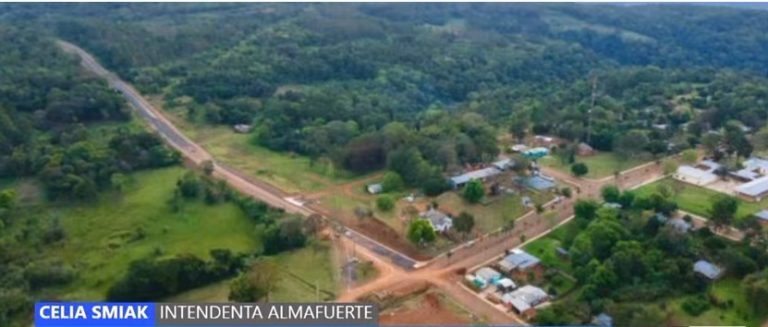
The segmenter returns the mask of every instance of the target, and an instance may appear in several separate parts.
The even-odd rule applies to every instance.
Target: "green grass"
[[[328,160],[320,159],[313,162],[308,157],[288,153],[273,151],[263,147],[255,145],[251,142],[252,134],[237,134],[228,126],[214,126],[190,123],[184,116],[183,111],[179,108],[167,110],[174,124],[182,130],[186,135],[200,144],[221,162],[231,165],[249,175],[266,181],[287,192],[318,191],[328,186],[351,181],[368,176],[355,174],[335,165]],[[159,104],[160,100],[154,99],[153,103]]]
[[[273,302],[314,302],[318,300],[315,285],[321,289],[319,301],[329,300],[329,293],[338,294],[339,289],[338,272],[331,254],[330,243],[324,242],[316,242],[302,249],[278,255],[275,260],[284,272],[275,293],[270,297]]]
[[[707,311],[696,317],[690,315],[681,308],[681,304],[688,297],[681,297],[669,302],[667,306],[670,319],[673,323],[685,325],[744,325],[752,327],[759,327],[768,317],[768,311],[764,311],[759,313],[754,313],[745,295],[745,291],[741,284],[740,280],[733,278],[727,278],[716,282],[711,285],[710,292],[716,296],[721,302],[726,302],[729,300],[733,302],[733,307],[725,309],[718,308],[713,306]]]
[[[545,266],[554,268],[572,275],[572,268],[569,261],[561,257],[555,250],[559,247],[564,247],[562,243],[566,240],[568,233],[578,233],[578,226],[574,220],[555,229],[548,234],[527,244],[524,248],[525,251],[539,258]]]
[[[584,177],[595,179],[611,176],[617,171],[622,171],[640,165],[651,160],[647,158],[631,158],[621,159],[624,158],[612,152],[599,152],[592,156],[583,157],[579,156],[576,157],[576,162],[584,162],[588,167],[590,172]],[[538,161],[543,165],[548,166],[565,172],[570,173],[570,164],[562,163],[560,159],[554,156],[547,156]]]
[[[164,255],[190,253],[207,259],[210,249],[224,248],[239,252],[253,252],[261,246],[255,232],[255,225],[245,217],[238,207],[232,204],[209,206],[201,202],[188,202],[181,213],[172,213],[166,202],[172,193],[177,179],[185,172],[183,168],[168,168],[135,174],[135,180],[130,189],[120,196],[106,194],[99,203],[49,208],[41,208],[43,213],[51,217],[58,217],[66,235],[66,239],[61,245],[45,249],[44,256],[61,260],[76,267],[79,272],[78,279],[62,290],[61,298],[76,300],[94,300],[103,298],[106,290],[112,283],[121,277],[132,261],[149,256],[159,250]],[[130,241],[130,237],[140,228],[144,230],[146,237],[136,241]]]
[[[679,190],[673,195],[672,200],[676,201],[680,209],[708,218],[712,197],[722,193],[712,190],[678,181],[671,178],[667,178],[662,180],[649,184],[637,189],[638,195],[643,195],[655,193],[659,185],[668,185],[674,190]],[[758,202],[748,202],[738,198],[739,207],[736,215],[737,219],[742,219],[764,208],[768,208],[768,199]]]
[[[303,249],[285,253],[272,257],[284,273],[282,275],[276,290],[271,296],[271,302],[315,302],[317,293],[313,284],[317,283],[321,291],[320,296],[321,301],[328,300],[326,291],[338,294],[338,282],[336,278],[337,274],[333,265],[330,250],[329,243],[320,242]],[[165,299],[166,302],[227,302],[231,283],[233,278],[189,291]]]
[[[447,211],[457,215],[462,211],[466,211],[475,217],[475,230],[483,232],[490,232],[503,227],[509,221],[514,220],[525,214],[529,210],[522,205],[521,195],[505,195],[486,204],[481,203],[475,204],[468,204],[458,192],[447,192],[434,199],[439,203],[439,208],[443,208]],[[525,192],[524,195],[530,196],[536,204],[543,204],[551,199],[550,195],[541,193]]]

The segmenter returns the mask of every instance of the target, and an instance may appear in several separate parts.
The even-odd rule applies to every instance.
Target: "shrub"
[[[698,316],[710,309],[710,304],[708,300],[702,294],[697,296],[688,298],[681,304],[682,309],[689,314],[693,316]]]
[[[376,202],[377,208],[383,211],[388,211],[392,210],[395,206],[395,202],[393,198],[389,196],[385,195],[382,195],[377,198]]]

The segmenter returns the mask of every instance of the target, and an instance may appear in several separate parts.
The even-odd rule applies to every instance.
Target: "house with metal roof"
[[[720,278],[724,274],[724,270],[718,266],[705,260],[698,260],[694,265],[693,270],[698,273],[710,280],[715,280]]]
[[[752,181],[768,175],[768,160],[761,158],[757,157],[753,157],[743,162],[742,163],[743,168],[739,170],[730,173],[731,176],[735,178],[744,182]]]
[[[549,150],[547,148],[543,147],[535,147],[537,148],[533,148],[523,151],[522,153],[526,158],[531,159],[539,159],[549,154]]]
[[[373,194],[378,194],[382,192],[383,192],[383,185],[380,183],[373,183],[375,184],[371,184],[366,187],[368,193]]]
[[[736,193],[742,198],[747,200],[756,202],[760,201],[768,195],[768,176],[765,176],[754,180],[740,185],[735,188]]]
[[[502,171],[495,167],[487,167],[482,169],[476,170],[452,177],[449,180],[450,185],[454,188],[459,188],[464,186],[465,184],[474,179],[477,180],[484,181],[488,178],[495,176],[501,173]]]
[[[448,215],[434,208],[430,208],[429,210],[421,215],[422,218],[427,220],[436,232],[447,232],[452,226],[452,218]]]
[[[513,249],[510,254],[506,256],[498,262],[498,265],[501,270],[505,272],[518,271],[526,271],[537,266],[541,263],[540,259],[520,249]]]
[[[502,276],[501,273],[492,268],[488,267],[482,267],[475,272],[475,276],[482,279],[483,280],[487,283],[490,284],[494,284],[499,280],[503,277]]]
[[[509,158],[505,158],[492,163],[492,166],[496,168],[501,171],[503,171],[513,167],[514,166],[514,162],[510,159]]]
[[[517,288],[517,286],[515,282],[509,278],[503,278],[499,280],[498,280],[496,284],[496,287],[498,291],[504,293],[509,292]]]
[[[535,307],[547,301],[549,297],[545,291],[537,287],[530,285],[525,285],[509,293],[503,294],[502,299],[503,303],[510,307],[514,311],[519,314],[527,316],[529,318],[535,315]]]
[[[712,183],[718,180],[719,176],[714,173],[721,168],[721,165],[715,162],[709,160],[705,160],[693,166],[685,165],[679,166],[673,177],[678,180],[688,183],[701,186]]]

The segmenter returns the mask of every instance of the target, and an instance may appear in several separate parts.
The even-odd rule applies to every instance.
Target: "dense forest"
[[[424,161],[418,177],[405,179],[410,184],[426,185],[436,171],[457,171],[464,165],[489,160],[497,154],[495,134],[508,131],[519,138],[530,133],[555,135],[574,142],[586,141],[596,149],[607,151],[619,148],[630,156],[648,153],[659,155],[698,145],[700,135],[734,120],[750,130],[760,129],[768,118],[766,75],[768,36],[758,32],[768,28],[768,12],[714,7],[662,5],[633,6],[493,4],[367,4],[352,5],[217,4],[177,6],[119,4],[94,6],[9,6],[3,20],[42,26],[64,39],[82,45],[146,93],[164,95],[167,108],[182,107],[190,120],[205,124],[253,124],[253,142],[272,149],[328,158],[349,170],[361,172]],[[410,162],[391,163],[403,153],[411,154]],[[593,82],[595,88],[595,107],[591,109]]]

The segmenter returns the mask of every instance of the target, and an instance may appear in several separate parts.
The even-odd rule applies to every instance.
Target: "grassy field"
[[[331,256],[330,242],[317,242],[305,248],[276,256],[277,263],[285,272],[276,292],[271,299],[275,302],[311,302],[318,301],[316,286],[320,291],[320,301],[331,300],[333,295],[338,294],[338,271]]]
[[[337,273],[334,269],[330,252],[329,244],[321,242],[303,249],[287,253],[284,253],[272,258],[285,271],[278,285],[276,292],[271,295],[271,302],[314,302],[317,298],[317,294],[314,284],[318,284],[320,291],[320,301],[328,300],[329,293],[338,294],[338,288]],[[231,283],[233,278],[189,291],[166,299],[167,302],[227,302]]]
[[[712,197],[722,193],[678,181],[671,178],[667,178],[644,186],[637,190],[638,195],[654,193],[660,184],[672,186],[672,190],[678,190],[673,196],[673,201],[674,199],[682,210],[706,217],[708,216]],[[768,199],[758,202],[749,202],[739,199],[739,206],[736,217],[740,219],[744,218],[760,210],[768,207]]]
[[[648,158],[624,158],[612,152],[599,152],[592,156],[583,157],[579,156],[576,157],[576,162],[583,162],[588,166],[589,170],[587,178],[597,179],[613,175],[617,171],[622,171],[642,164],[651,160]],[[552,156],[548,156],[539,160],[540,164],[547,166],[566,172],[570,173],[570,164],[562,163],[559,158]]]
[[[228,248],[234,251],[251,252],[257,250],[261,245],[254,232],[254,226],[233,203],[209,206],[199,202],[188,202],[181,213],[172,213],[166,202],[172,193],[177,179],[185,172],[183,168],[169,168],[137,173],[131,187],[122,195],[105,195],[99,203],[70,206],[39,208],[37,215],[50,219],[57,218],[66,234],[66,241],[59,246],[46,249],[43,256],[73,264],[79,272],[78,279],[62,290],[62,298],[75,300],[102,299],[106,290],[113,282],[121,277],[131,261],[156,254],[169,255],[189,253],[208,259],[208,251],[217,248]],[[144,234],[143,238],[135,239],[140,232]]]
[[[745,291],[739,280],[732,278],[728,278],[716,282],[711,285],[710,292],[713,294],[722,302],[733,301],[733,307],[726,309],[712,307],[707,311],[696,317],[690,315],[681,308],[681,304],[687,298],[683,297],[674,300],[667,304],[667,312],[672,323],[679,325],[737,325],[755,327],[759,327],[768,317],[768,310],[757,314],[753,313],[751,306],[745,295]]]
[[[200,144],[221,162],[228,164],[241,170],[248,175],[264,180],[287,192],[318,191],[330,185],[352,181],[368,175],[357,175],[338,167],[327,160],[321,160],[311,161],[308,157],[287,153],[273,151],[251,143],[252,135],[235,133],[231,127],[194,124],[185,119],[180,109],[167,110],[169,117],[186,135]],[[158,98],[151,101],[161,107]]]
[[[489,203],[470,204],[465,201],[459,193],[455,192],[446,192],[435,199],[438,203],[440,208],[457,215],[462,211],[466,211],[475,216],[475,230],[483,232],[490,232],[505,226],[509,221],[514,220],[526,213],[529,209],[522,205],[521,195],[513,195],[505,196],[493,200]],[[525,195],[530,196],[536,204],[542,204],[550,200],[551,196],[547,194],[526,192]]]

